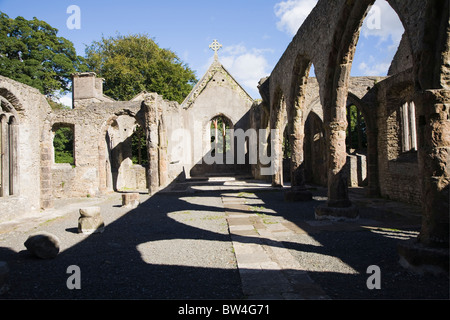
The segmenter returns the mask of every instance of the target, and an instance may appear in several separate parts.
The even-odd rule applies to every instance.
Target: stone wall
[[[0,96],[2,103],[0,113],[12,115],[15,118],[17,151],[14,158],[16,177],[14,183],[14,191],[11,196],[5,189],[4,195],[0,197],[0,221],[3,221],[20,217],[20,215],[38,212],[41,207],[46,207],[52,203],[47,201],[51,196],[51,187],[49,178],[50,172],[41,165],[47,161],[46,155],[42,151],[43,143],[42,139],[43,123],[44,117],[52,111],[44,97],[38,90],[5,77],[0,76]]]
[[[407,152],[402,152],[402,133],[401,106],[406,102],[413,100],[413,85],[411,69],[398,73],[377,84],[378,94],[377,122],[378,132],[378,163],[380,194],[385,197],[415,204],[420,204],[421,200],[421,189],[417,172],[419,171],[417,152],[413,151]]]
[[[55,164],[53,149],[51,155],[52,161],[51,165],[53,192],[54,197],[78,197],[99,195],[101,192],[100,187],[102,183],[100,171],[111,171],[111,166],[107,167],[106,163],[100,160],[106,158],[104,152],[108,149],[107,145],[106,136],[108,129],[115,120],[121,117],[130,118],[133,124],[124,129],[132,133],[136,115],[139,111],[141,106],[141,102],[116,102],[112,103],[92,103],[88,105],[78,106],[77,108],[69,110],[56,110],[47,116],[46,123],[46,127],[45,136],[48,141],[49,145],[53,146],[53,127],[61,125],[69,125],[73,127],[74,135],[74,153],[75,163],[73,167],[69,165],[59,164]],[[118,141],[112,146],[113,148],[127,138],[117,137]],[[109,183],[110,191],[113,191],[113,186]]]
[[[211,120],[217,116],[223,116],[230,122],[231,128],[235,130],[242,129],[245,131],[250,127],[249,118],[249,112],[253,104],[253,100],[220,63],[217,59],[212,64],[204,76],[185,100],[181,106],[183,109],[183,123],[188,139],[185,144],[186,150],[192,150],[186,153],[190,155],[190,159],[185,159],[186,163],[184,165],[187,176],[194,175],[211,175],[225,173],[232,174],[237,170],[243,173],[250,172],[250,167],[234,166],[209,166],[204,164],[203,157],[211,152]]]

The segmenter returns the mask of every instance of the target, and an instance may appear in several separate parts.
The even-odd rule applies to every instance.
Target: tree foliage
[[[361,113],[355,105],[351,105],[347,108],[347,112],[349,113],[348,117],[350,121],[347,128],[347,149],[353,149],[361,151],[367,148],[367,142],[366,123],[364,118]]]
[[[146,139],[145,132],[143,128],[139,126],[137,126],[132,137],[132,160],[133,164],[146,165],[149,163],[146,143]]]
[[[73,153],[74,147],[74,141],[73,130],[69,127],[61,127],[55,131],[55,135],[53,143],[54,147],[55,159],[55,163],[67,163],[74,164],[74,157]]]
[[[14,19],[9,18],[5,13],[0,12],[0,74],[15,80],[39,89],[41,93],[50,97],[59,91],[59,93],[67,93],[71,88],[71,73],[82,71],[87,71],[83,57],[77,56],[72,42],[62,37],[57,36],[58,30],[45,22],[37,19],[27,20],[20,16]]]
[[[86,48],[86,59],[90,69],[105,80],[103,93],[117,100],[129,100],[143,91],[158,93],[168,100],[182,102],[192,89],[196,81],[195,73],[176,56],[172,51],[160,48],[154,41],[146,35],[133,35],[123,36],[119,35],[115,37],[103,38],[99,41],[95,41]]]

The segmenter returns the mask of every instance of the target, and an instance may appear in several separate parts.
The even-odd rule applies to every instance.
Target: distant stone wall
[[[411,69],[402,72],[397,74],[377,84],[378,94],[377,124],[378,134],[378,163],[380,194],[385,197],[410,203],[416,204],[420,204],[421,200],[421,186],[418,174],[419,168],[418,163],[417,152],[414,151],[402,152],[402,130],[401,107],[405,103],[413,100],[413,85]]]
[[[74,139],[74,163],[73,167],[68,164],[55,164],[54,159],[54,151],[51,152],[51,163],[50,168],[52,175],[53,197],[71,197],[94,196],[101,193],[100,186],[102,177],[104,178],[105,171],[110,170],[106,168],[106,162],[102,162],[108,157],[103,152],[107,149],[105,137],[108,125],[122,115],[132,118],[134,123],[134,118],[141,108],[141,102],[114,102],[112,103],[94,103],[68,110],[56,110],[47,116],[46,125],[45,137],[49,145],[53,147],[53,133],[55,126],[69,126],[73,127]],[[133,125],[123,130],[129,130],[132,134]]]

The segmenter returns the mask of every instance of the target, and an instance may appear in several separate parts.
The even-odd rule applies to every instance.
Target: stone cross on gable
[[[213,43],[208,47],[210,48],[215,52],[214,57],[215,60],[219,59],[218,58],[218,56],[217,51],[221,49],[219,48],[222,48],[222,46],[217,40],[213,40]]]

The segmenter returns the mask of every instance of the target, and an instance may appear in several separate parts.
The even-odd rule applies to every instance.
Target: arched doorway
[[[148,154],[146,146],[145,131],[136,118],[129,115],[117,115],[110,118],[105,125],[101,135],[99,148],[100,156],[100,191],[107,192],[119,191],[123,192],[136,191],[146,191],[147,187]]]
[[[347,170],[349,187],[361,187],[367,185],[367,148],[368,144],[367,133],[367,124],[361,111],[355,103],[348,102],[346,112],[347,110],[347,124],[346,137],[347,159]]]
[[[327,186],[327,160],[326,145],[324,124],[321,118],[314,112],[310,112],[305,122],[304,147],[303,145],[304,155],[305,177],[306,182],[323,186]]]

